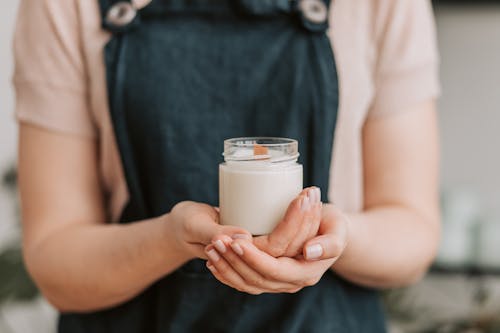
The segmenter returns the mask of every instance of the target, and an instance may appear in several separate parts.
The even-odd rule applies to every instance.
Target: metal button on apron
[[[327,21],[328,13],[328,9],[325,3],[321,0],[301,0],[298,6],[304,17],[308,20],[313,23],[319,24],[323,23]]]
[[[121,27],[126,25],[132,22],[137,15],[137,11],[134,7],[130,2],[123,1],[115,4],[110,8],[107,14],[106,19],[107,23],[113,26],[117,27]]]

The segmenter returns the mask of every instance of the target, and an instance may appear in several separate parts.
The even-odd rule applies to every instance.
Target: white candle
[[[219,186],[221,224],[239,226],[244,228],[254,235],[261,235],[270,233],[283,217],[291,201],[301,192],[303,184],[302,166],[297,163],[298,153],[298,146],[297,141],[289,139],[273,138],[241,138],[224,141],[224,152],[225,162],[219,166]]]

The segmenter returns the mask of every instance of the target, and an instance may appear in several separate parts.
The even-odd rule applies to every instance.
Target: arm
[[[216,225],[217,213],[211,206],[187,202],[176,205],[170,214],[144,221],[125,225],[107,224],[98,174],[96,141],[69,135],[59,134],[23,124],[20,128],[19,157],[19,173],[23,220],[23,244],[25,261],[29,271],[47,299],[61,311],[90,311],[115,305],[131,298],[158,279],[174,270],[188,260],[197,257],[204,257],[203,248],[216,233],[245,233],[241,229]]]
[[[367,121],[363,129],[364,191],[364,212],[350,215],[348,244],[343,254],[335,264],[333,270],[344,277],[357,283],[377,287],[391,287],[407,284],[415,281],[423,275],[434,258],[437,249],[440,230],[439,220],[438,177],[438,135],[434,102],[428,102],[395,116],[377,118]]]

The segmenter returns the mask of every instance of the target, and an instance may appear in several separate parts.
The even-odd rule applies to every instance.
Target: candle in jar
[[[303,177],[302,166],[297,163],[298,153],[298,144],[296,140],[280,138],[240,138],[225,140],[224,145],[224,154],[225,162],[219,166],[219,189],[221,224],[239,226],[244,228],[254,235],[269,234],[282,219],[291,201],[301,192],[303,184]]]

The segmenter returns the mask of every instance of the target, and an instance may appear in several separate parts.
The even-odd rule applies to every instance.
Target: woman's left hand
[[[317,236],[306,243],[303,250],[303,255],[295,258],[283,257],[276,258],[258,249],[250,240],[242,239],[232,239],[225,235],[219,235],[214,238],[211,244],[207,246],[205,250],[209,260],[206,265],[219,281],[240,291],[256,295],[263,293],[294,293],[305,287],[315,285],[325,273],[342,254],[347,244],[347,218],[333,206],[327,205]]]

